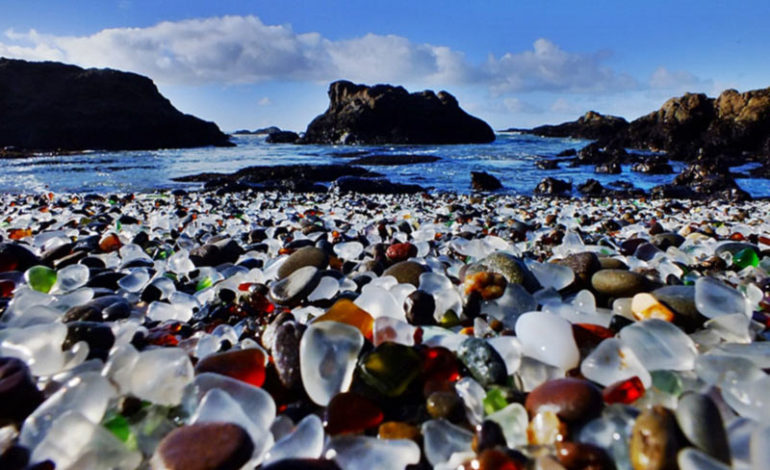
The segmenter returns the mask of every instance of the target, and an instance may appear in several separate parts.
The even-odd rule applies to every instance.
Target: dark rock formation
[[[279,165],[275,166],[255,166],[244,168],[232,174],[210,173],[204,173],[176,178],[173,181],[186,182],[206,182],[218,180],[232,182],[236,181],[252,183],[260,183],[268,181],[297,180],[306,180],[316,182],[331,182],[342,176],[356,176],[377,177],[382,175],[362,168],[345,165]]]
[[[106,69],[85,69],[75,66],[51,62],[30,62],[0,58],[0,147],[9,146],[40,150],[72,150],[95,149],[119,150],[206,146],[211,145],[225,146],[232,145],[216,125],[182,113],[160,94],[150,79],[136,74]]]
[[[329,90],[330,105],[324,114],[317,117],[309,124],[301,143],[339,144],[449,144],[490,142],[494,140],[494,132],[484,121],[469,115],[462,110],[453,96],[443,91],[437,93],[426,91],[410,94],[404,88],[387,85],[366,86],[354,84],[348,81],[338,81],[331,84]]]
[[[353,159],[348,163],[351,165],[377,165],[379,166],[404,165],[426,163],[431,163],[440,160],[440,157],[429,155],[369,155]]]
[[[281,130],[277,131],[268,133],[267,137],[265,142],[270,143],[296,143],[300,136],[296,133],[291,131],[284,131]]]
[[[710,161],[702,161],[691,164],[676,176],[672,184],[657,186],[651,190],[651,196],[656,197],[665,197],[695,199],[723,199],[731,201],[741,201],[750,200],[751,196],[739,187],[729,172],[729,168],[724,162]]]
[[[629,155],[625,149],[616,143],[604,146],[597,142],[595,142],[588,145],[579,151],[575,160],[575,164],[588,164],[599,165],[613,161],[618,162],[624,162],[628,160]]]
[[[662,158],[649,158],[647,160],[633,164],[631,168],[631,171],[649,174],[669,174],[673,172],[673,168],[669,162]]]
[[[596,165],[594,171],[599,174],[621,174],[621,167],[619,162],[615,160],[607,162],[601,163]]]
[[[352,192],[366,194],[412,194],[424,192],[424,188],[418,185],[394,183],[382,178],[370,178],[351,176],[344,176],[337,179],[332,185],[332,190],[335,189],[341,193],[347,193]]]
[[[558,160],[548,159],[542,158],[535,161],[535,166],[540,169],[545,170],[554,170],[558,169]]]
[[[586,182],[577,186],[577,190],[582,194],[593,196],[598,196],[604,193],[605,189],[600,182],[594,179],[588,179]]]
[[[539,182],[534,191],[536,195],[559,196],[569,195],[569,193],[572,189],[572,182],[565,181],[550,177],[547,177]]]
[[[502,188],[502,184],[498,178],[485,172],[479,172],[471,171],[471,188],[475,191],[493,191]]]
[[[734,90],[726,90],[716,99],[710,98],[703,94],[686,94],[680,97],[670,99],[658,110],[636,120],[631,123],[622,139],[625,145],[632,147],[664,150],[674,157],[685,159],[693,159],[700,154],[714,155],[719,153],[738,155],[744,152],[756,155],[770,156],[770,88],[740,93]]]
[[[624,119],[620,117],[605,115],[593,111],[589,111],[577,120],[555,125],[547,125],[536,127],[525,132],[541,136],[550,137],[570,137],[597,140],[605,140],[613,138],[625,130],[628,126],[628,122]]]

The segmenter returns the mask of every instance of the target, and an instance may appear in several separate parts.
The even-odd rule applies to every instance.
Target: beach
[[[4,469],[54,461],[57,468],[189,468],[190,462],[218,462],[219,468],[568,468],[761,468],[770,458],[766,398],[770,312],[770,206],[764,201],[733,202],[660,199],[546,198],[488,193],[426,193],[395,195],[240,191],[226,194],[178,189],[170,192],[97,194],[71,193],[5,194],[0,195],[0,358],[0,446]]]

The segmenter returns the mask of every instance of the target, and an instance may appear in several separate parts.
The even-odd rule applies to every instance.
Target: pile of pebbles
[[[219,196],[178,190],[173,193],[100,195],[0,195],[0,468],[309,469],[525,469],[683,469],[764,468],[770,459],[770,406],[767,397],[770,362],[770,205],[759,201],[731,205],[669,200],[559,200],[508,196],[426,195],[341,196],[337,194],[236,193]]]

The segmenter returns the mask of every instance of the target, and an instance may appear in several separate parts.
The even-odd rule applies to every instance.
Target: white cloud
[[[689,72],[681,70],[672,71],[660,65],[653,73],[650,78],[649,83],[650,87],[654,89],[679,92],[692,91],[699,91],[713,88],[713,82],[706,80],[702,80]]]
[[[257,102],[258,106],[263,106],[261,107],[269,106],[273,104],[271,99],[268,97],[263,97]]]
[[[532,91],[601,92],[633,89],[639,86],[633,79],[606,66],[607,54],[600,52],[589,54],[567,52],[547,39],[538,39],[531,50],[507,53],[499,58],[491,57],[482,64],[469,63],[462,52],[442,46],[415,43],[402,36],[372,34],[345,40],[332,41],[316,33],[296,33],[289,25],[266,25],[256,16],[226,16],[161,23],[147,28],[120,28],[106,29],[89,36],[58,36],[41,34],[33,30],[23,33],[7,30],[4,41],[0,39],[0,55],[33,60],[55,60],[91,67],[108,67],[132,71],[149,76],[161,84],[182,85],[255,83],[273,80],[294,80],[324,82],[344,78],[355,81],[409,83],[438,87],[467,84],[487,86],[495,94]]]

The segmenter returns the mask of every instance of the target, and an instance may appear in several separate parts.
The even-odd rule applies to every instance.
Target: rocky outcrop
[[[572,189],[572,183],[570,182],[550,177],[546,177],[540,181],[534,190],[534,195],[555,196],[568,196]]]
[[[631,147],[664,150],[674,157],[691,160],[699,156],[732,155],[748,154],[770,156],[770,88],[739,93],[735,90],[726,90],[716,99],[710,98],[703,94],[686,94],[681,97],[669,99],[659,110],[633,121],[622,138],[624,145]]]
[[[654,187],[651,192],[652,197],[669,197],[695,199],[722,199],[732,201],[741,201],[750,200],[751,196],[739,187],[730,173],[728,165],[723,162],[713,161],[701,161],[690,165],[679,173],[674,179],[673,183]]]
[[[603,115],[594,111],[589,111],[575,121],[571,121],[556,125],[545,125],[536,127],[525,132],[547,137],[570,137],[597,140],[605,140],[614,138],[625,130],[629,125],[625,118],[607,115]]]
[[[0,58],[0,147],[8,146],[40,150],[72,150],[95,149],[118,150],[231,145],[227,136],[214,124],[180,112],[161,94],[150,79],[136,74],[106,69],[85,69],[75,66],[52,62],[30,62]]]
[[[404,88],[387,85],[366,86],[354,84],[348,81],[338,81],[331,84],[328,92],[330,100],[329,108],[309,124],[301,143],[338,144],[450,144],[491,142],[495,138],[493,130],[484,121],[469,115],[459,107],[457,100],[447,92],[424,91],[410,94]]]

